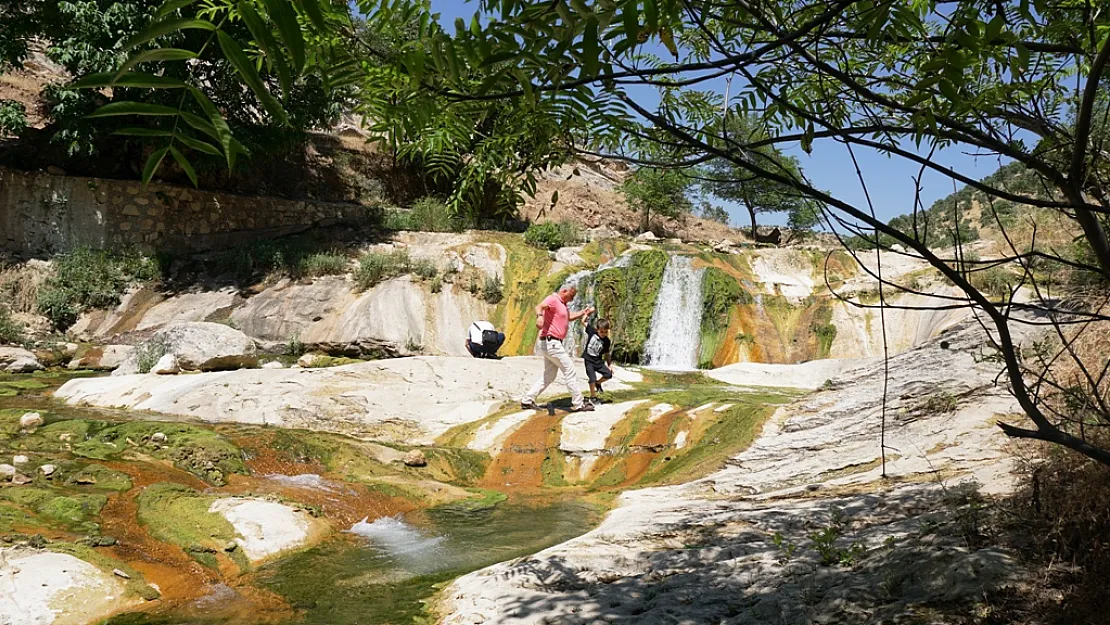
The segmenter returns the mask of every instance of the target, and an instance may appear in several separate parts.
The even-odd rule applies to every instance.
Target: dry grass
[[[25,265],[0,266],[0,302],[10,307],[12,312],[24,314],[34,314],[37,310],[38,295],[40,286],[49,278],[50,272],[45,268],[36,267]]]

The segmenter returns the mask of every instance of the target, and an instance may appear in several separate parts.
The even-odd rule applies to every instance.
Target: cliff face
[[[696,325],[697,367],[716,368],[739,362],[791,364],[824,358],[864,358],[883,354],[884,320],[876,308],[878,293],[874,282],[847,254],[801,249],[750,249],[721,253],[690,244],[634,245],[619,239],[599,241],[553,254],[525,245],[519,235],[485,232],[459,234],[405,233],[391,241],[353,251],[348,275],[276,280],[250,289],[193,287],[186,292],[169,293],[146,287],[129,293],[117,309],[86,314],[71,331],[78,339],[99,344],[135,343],[168,324],[184,321],[215,321],[229,324],[261,342],[274,345],[295,343],[336,355],[372,356],[375,352],[465,356],[466,329],[474,320],[489,319],[507,335],[501,355],[529,355],[537,338],[532,308],[567,280],[577,283],[580,293],[572,308],[592,306],[613,323],[614,356],[621,362],[641,363],[653,333],[674,331],[663,327],[656,314],[666,269],[676,256],[690,258],[684,264],[700,284],[700,298],[684,318]],[[963,311],[910,310],[895,307],[885,312],[885,340],[891,353],[899,353],[924,342],[964,316]],[[435,267],[435,278],[409,274],[385,280],[366,290],[357,289],[355,259],[362,254],[386,254],[400,252]],[[910,276],[925,293],[945,294],[947,289],[918,264],[890,259],[886,277]],[[934,301],[927,295],[886,294],[889,303],[925,308]],[[575,346],[581,342],[579,325],[571,338]]]

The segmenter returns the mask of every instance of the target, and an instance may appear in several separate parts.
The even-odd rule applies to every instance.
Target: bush
[[[335,252],[323,252],[309,255],[300,261],[298,268],[298,273],[305,276],[316,277],[330,275],[341,275],[347,273],[348,259],[345,255]]]
[[[411,209],[411,219],[417,230],[433,232],[461,232],[464,228],[463,221],[454,216],[448,206],[441,200],[435,197],[427,196],[414,203]]]
[[[435,262],[429,259],[418,259],[412,262],[411,272],[417,276],[424,280],[430,280],[435,278],[439,273],[438,268]]]
[[[5,307],[0,307],[0,344],[18,344],[23,342],[23,326],[13,319],[9,310]]]
[[[483,287],[482,292],[483,299],[490,304],[498,304],[503,298],[502,282],[494,277],[486,277]]]
[[[360,259],[358,268],[355,273],[355,279],[359,290],[366,290],[385,280],[409,273],[412,268],[412,261],[407,252],[400,251],[385,253],[367,253]]]
[[[576,226],[570,222],[548,223],[530,225],[524,235],[525,242],[540,249],[553,250],[576,244],[582,240]]]
[[[163,356],[169,351],[168,343],[160,341],[150,341],[137,346],[135,351],[137,368],[139,373],[149,373]]]
[[[65,329],[76,321],[78,315],[86,310],[111,308],[119,303],[121,295],[131,286],[156,279],[161,276],[162,272],[157,260],[132,253],[118,254],[99,250],[79,249],[55,259],[55,274],[40,290],[38,296],[38,310],[58,328]]]

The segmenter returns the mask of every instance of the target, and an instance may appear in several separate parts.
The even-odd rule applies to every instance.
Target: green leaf
[[[323,31],[327,30],[327,26],[324,14],[317,0],[297,0],[302,10],[317,29]]]
[[[175,116],[180,112],[176,108],[160,105],[146,103],[126,101],[108,103],[87,116],[87,118],[98,118],[127,115],[154,116]]]
[[[295,12],[287,0],[263,0],[265,4],[271,20],[275,23],[280,37],[289,51],[296,74],[300,74],[303,70],[305,63],[305,44],[302,31]]]
[[[131,72],[118,77],[113,73],[101,73],[88,75],[70,84],[69,87],[77,89],[88,88],[123,87],[159,89],[160,88],[183,88],[187,86],[183,81],[174,78],[143,73]]]
[[[285,62],[282,51],[268,26],[259,15],[252,4],[245,0],[239,0],[238,4],[239,12],[252,35],[267,59],[277,72],[283,95],[287,98],[291,90],[292,80],[288,66]]]
[[[222,156],[222,154],[218,148],[209,143],[183,135],[176,135],[176,139],[186,146],[197,151],[215,156]]]
[[[221,29],[217,34],[220,45],[228,60],[255,94],[264,108],[280,125],[289,125],[288,116],[280,104],[268,90],[258,73],[255,66],[246,55],[237,41]]]
[[[194,3],[197,0],[170,0],[162,5],[155,14],[153,20],[159,20],[177,10],[188,6]]]
[[[150,62],[169,61],[188,60],[197,58],[197,54],[192,51],[174,48],[160,48],[142,52],[129,58],[119,69],[116,73],[114,80],[120,77],[132,68],[142,63]]]
[[[189,161],[176,147],[171,145],[169,149],[174,158],[177,162],[180,165],[195,187],[199,186],[195,170]]]
[[[599,69],[601,49],[598,30],[598,23],[596,19],[591,18],[586,21],[585,30],[583,34],[583,69],[586,76],[592,77],[597,75]]]
[[[959,103],[962,99],[958,91],[951,81],[947,80],[941,80],[939,83],[939,88],[942,94],[953,104]]]
[[[142,183],[144,187],[147,186],[160,166],[164,158],[169,150],[169,146],[155,151],[148,158],[145,164],[142,176]]]
[[[659,12],[655,0],[643,0],[646,25],[653,31],[657,31],[659,24]]]
[[[165,35],[185,29],[197,29],[211,31],[215,31],[217,26],[206,20],[191,18],[175,18],[152,23],[145,29],[130,39],[123,45],[122,49],[127,50],[143,44]]]
[[[217,128],[208,121],[198,115],[185,111],[180,111],[180,118],[195,129],[204,133],[216,140],[220,142],[221,138]]]
[[[134,127],[132,128],[126,128],[115,131],[113,134],[121,136],[148,137],[170,137],[174,136],[174,131],[148,128]]]
[[[219,141],[227,160],[229,168],[233,168],[235,157],[232,147],[234,140],[230,128],[213,103],[209,100],[205,94],[194,88],[189,90],[204,112],[209,118],[207,124],[211,129],[211,133],[205,132]]]

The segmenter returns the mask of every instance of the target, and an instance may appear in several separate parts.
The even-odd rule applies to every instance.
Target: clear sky
[[[914,177],[918,175],[921,167],[899,157],[890,157],[872,151],[855,148],[855,153],[862,169],[869,194],[877,214],[883,221],[912,211],[915,191]],[[827,191],[832,195],[866,209],[866,197],[846,148],[831,141],[816,141],[811,155],[806,155],[797,145],[784,151],[799,158],[805,174],[817,187]],[[975,179],[982,178],[994,172],[1002,164],[993,156],[974,156],[957,148],[938,152],[933,157],[939,162]],[[456,17],[462,17],[468,22],[477,9],[477,3],[463,0],[431,0],[432,9],[441,14],[441,23],[451,31]],[[953,192],[952,179],[938,173],[928,172],[922,178],[922,204],[927,208],[935,201]],[[725,205],[733,217],[733,224],[742,226],[750,221],[744,207]],[[785,217],[762,215],[759,223],[778,224],[785,223]]]

